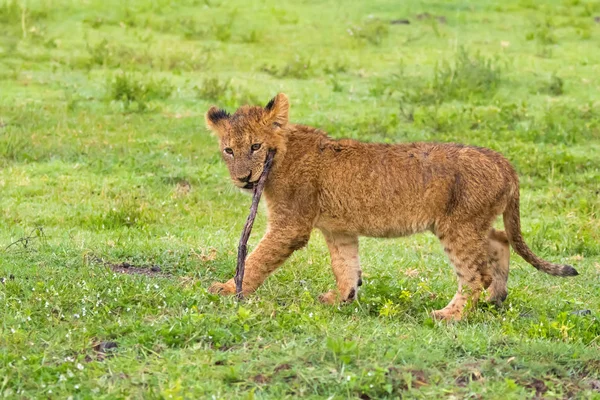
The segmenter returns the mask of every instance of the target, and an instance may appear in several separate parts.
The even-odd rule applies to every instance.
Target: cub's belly
[[[432,221],[426,216],[420,218],[417,214],[410,217],[406,215],[394,215],[391,213],[381,213],[365,216],[354,216],[334,215],[330,213],[322,213],[315,223],[315,227],[324,231],[333,232],[342,232],[353,235],[362,236],[388,238],[405,236],[431,229]]]

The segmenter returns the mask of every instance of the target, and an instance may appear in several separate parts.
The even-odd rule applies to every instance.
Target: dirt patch
[[[277,375],[281,377],[284,381],[289,382],[296,378],[296,373],[292,370],[292,366],[288,363],[284,363],[279,365],[274,368],[274,371],[271,377],[271,378]]]
[[[410,20],[406,19],[395,19],[397,20],[392,20],[391,19],[390,24],[395,25],[406,25],[410,24]]]
[[[168,277],[170,274],[163,273],[161,267],[157,265],[139,265],[137,266],[128,262],[113,263],[113,262],[106,261],[99,257],[95,256],[91,256],[87,258],[90,262],[108,267],[114,272],[118,273],[134,275],[142,275],[156,277]]]
[[[114,349],[118,348],[118,344],[116,342],[108,341],[102,341],[97,343],[93,346],[93,350],[100,353],[106,353],[111,351]]]
[[[112,356],[113,351],[118,348],[118,343],[111,341],[98,341],[93,344],[92,349],[94,352],[93,356],[89,355],[86,355],[85,360],[87,362],[98,361],[102,361],[107,358]]]
[[[275,366],[274,372],[277,373],[284,370],[288,370],[292,368],[291,367],[290,365],[286,363],[287,364],[281,364],[276,367]]]
[[[131,264],[127,262],[122,263],[109,265],[110,268],[115,272],[130,274],[146,275],[150,276],[163,275],[161,268],[155,265],[149,266],[136,266]]]
[[[418,388],[422,386],[426,386],[428,383],[428,381],[424,371],[418,370],[409,370],[410,375],[411,373],[412,379],[411,383],[413,387]]]
[[[537,379],[534,378],[529,384],[525,385],[527,387],[535,390],[535,398],[541,398],[543,394],[547,392],[548,390],[547,386],[543,380]]]
[[[448,22],[447,21],[446,17],[442,16],[435,16],[426,12],[424,13],[423,13],[416,15],[416,18],[419,20],[427,20],[434,19],[438,21],[438,22],[442,24],[446,24]]]
[[[461,370],[455,380],[456,384],[461,387],[466,387],[469,383],[483,379],[483,376],[477,364],[467,365],[466,364],[465,368]]]
[[[191,190],[191,184],[186,180],[182,180],[178,182],[177,182],[175,191],[177,195],[181,197],[185,196],[189,194]]]
[[[253,381],[258,384],[264,384],[268,383],[269,379],[264,375],[263,374],[259,374],[253,377]]]
[[[420,370],[413,369],[405,370],[399,369],[395,367],[389,367],[388,370],[387,375],[393,379],[391,380],[400,380],[404,382],[398,385],[393,384],[403,390],[409,389],[409,383],[411,388],[417,388],[428,385],[428,380],[426,375],[424,371]],[[407,374],[409,374],[411,378],[407,378]],[[410,380],[410,382],[406,381]]]

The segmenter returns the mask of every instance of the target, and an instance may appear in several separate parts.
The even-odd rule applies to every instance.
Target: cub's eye
[[[233,151],[231,148],[228,147],[224,149],[225,153],[230,154],[228,155],[233,155],[234,152]]]
[[[261,144],[259,143],[255,144],[254,143],[251,147],[251,150],[254,152],[260,149],[261,148]]]

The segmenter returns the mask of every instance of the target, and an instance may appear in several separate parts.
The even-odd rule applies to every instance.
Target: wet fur
[[[488,289],[488,300],[499,303],[506,299],[510,246],[528,262],[541,271],[558,276],[574,276],[578,272],[570,266],[554,264],[537,257],[525,244],[520,229],[518,177],[513,167],[502,155],[489,149],[457,144],[422,143],[385,144],[365,143],[353,140],[334,140],[318,129],[288,122],[289,103],[285,94],[279,94],[264,107],[243,106],[231,116],[213,106],[206,115],[207,126],[218,135],[223,156],[234,184],[243,188],[245,177],[258,180],[268,149],[276,149],[276,155],[264,192],[268,213],[268,231],[248,258],[243,285],[245,295],[255,291],[267,277],[295,251],[306,245],[313,229],[317,228],[323,233],[331,255],[331,262],[337,285],[336,289],[321,295],[320,299],[325,303],[352,302],[362,281],[358,252],[358,236],[397,237],[430,230],[438,237],[455,269],[459,284],[457,293],[446,307],[433,313],[439,319],[460,319],[467,303],[475,304],[483,290]],[[225,294],[235,294],[235,285],[232,279],[224,283],[214,283],[209,290]],[[506,232],[493,229],[492,225],[498,215],[503,215]],[[259,151],[251,151],[251,145],[261,143]]]

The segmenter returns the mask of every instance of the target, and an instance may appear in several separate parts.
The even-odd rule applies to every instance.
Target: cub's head
[[[231,179],[236,186],[243,189],[252,189],[259,179],[269,150],[272,149],[276,151],[276,158],[282,156],[285,152],[285,134],[288,122],[289,103],[286,94],[280,93],[267,104],[264,108],[259,106],[242,106],[232,115],[223,110],[213,106],[208,111],[205,116],[207,127],[219,137],[221,154],[229,170]]]

